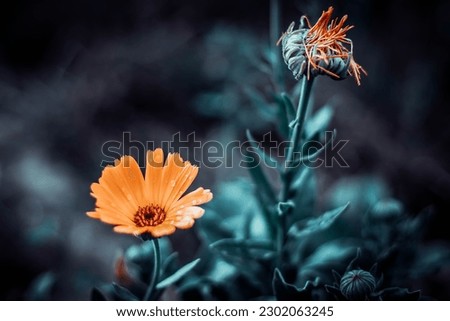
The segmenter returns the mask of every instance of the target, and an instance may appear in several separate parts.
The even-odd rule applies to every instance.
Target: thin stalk
[[[155,288],[159,278],[161,265],[161,256],[160,251],[159,242],[157,238],[155,238],[151,239],[154,251],[154,264],[150,281],[149,285],[144,296],[143,301],[148,301]]]
[[[296,117],[294,121],[294,125],[290,139],[290,144],[285,162],[286,175],[292,171],[294,163],[296,153],[299,149],[301,142],[301,136],[304,126],[307,109],[310,95],[313,83],[314,77],[309,78],[303,76],[303,80],[298,106],[296,113]],[[286,201],[286,199],[282,198],[282,201]]]
[[[285,202],[288,201],[288,196],[292,181],[292,173],[296,152],[298,151],[301,144],[301,136],[304,126],[307,110],[310,95],[313,83],[313,77],[309,79],[304,76],[298,105],[296,113],[296,117],[294,121],[294,125],[290,139],[290,144],[285,162],[285,170],[282,177],[282,188],[280,198],[281,202]],[[277,264],[278,268],[283,260],[282,253],[282,249],[287,231],[286,222],[286,214],[282,214],[278,216],[277,225],[277,249],[278,253]]]

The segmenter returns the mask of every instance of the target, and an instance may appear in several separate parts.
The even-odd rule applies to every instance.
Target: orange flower
[[[328,11],[324,11],[313,27],[306,16],[302,16],[299,29],[294,30],[295,22],[291,23],[287,31],[283,34],[278,43],[282,42],[283,57],[290,70],[294,73],[295,78],[298,79],[301,75],[305,75],[309,78],[318,74],[326,74],[336,79],[346,78],[347,74],[354,77],[358,85],[360,85],[361,72],[367,75],[366,71],[353,59],[353,47],[351,39],[346,37],[346,32],[352,28],[350,25],[344,26],[347,16],[342,17],[339,22],[337,19],[332,20],[333,7],[329,7]]]
[[[192,227],[195,219],[201,218],[205,210],[197,205],[209,202],[213,196],[209,189],[199,188],[181,197],[196,178],[198,171],[198,167],[192,165],[187,161],[183,161],[179,154],[170,152],[165,163],[162,149],[157,149],[147,152],[147,164],[144,178],[140,169],[134,158],[130,156],[124,156],[116,162],[115,166],[109,166],[104,169],[98,183],[92,183],[91,188],[91,195],[97,200],[95,211],[86,213],[91,217],[113,225],[116,232],[137,235],[148,233],[156,238],[174,233],[176,228],[187,229]]]

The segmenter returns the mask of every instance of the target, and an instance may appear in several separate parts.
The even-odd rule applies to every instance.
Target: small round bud
[[[370,273],[363,270],[359,269],[357,270],[353,270],[345,273],[340,282],[340,290],[343,295],[349,300],[363,300],[367,298],[369,294],[375,291],[376,285],[376,281],[374,276]]]

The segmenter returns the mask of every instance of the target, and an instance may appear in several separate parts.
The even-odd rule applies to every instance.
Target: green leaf
[[[246,133],[246,135],[249,142],[252,147],[253,147],[264,162],[267,165],[271,168],[279,168],[279,166],[278,162],[274,159],[261,148],[261,147],[256,141],[249,130],[247,128]]]
[[[421,295],[421,291],[420,290],[414,291],[409,291],[408,289],[404,288],[394,287],[390,287],[392,288],[388,288],[384,289],[378,293],[372,295],[384,301],[415,301],[419,300]]]
[[[246,259],[252,259],[250,258],[260,259],[264,259],[275,255],[275,248],[272,241],[264,240],[256,240],[224,239],[216,242],[210,245],[210,248],[217,251],[221,254],[226,257],[231,256],[238,257],[242,257]]]
[[[302,150],[301,157],[294,160],[294,166],[298,166],[299,164],[303,164],[307,167],[315,167],[313,166],[309,166],[312,165],[307,163],[314,159],[319,155],[319,154],[323,152],[326,148],[335,138],[337,134],[337,130],[333,130],[331,137],[323,144],[322,143],[320,148],[316,148],[315,152],[311,154],[308,153],[309,149],[315,145],[312,145],[318,142],[314,141],[309,141],[305,143],[302,147]]]
[[[127,301],[138,301],[139,299],[131,292],[126,288],[115,283],[112,283],[113,286],[115,294],[121,299]]]
[[[315,174],[314,169],[306,167],[301,169],[294,178],[290,187],[288,195],[288,199],[294,203],[295,207],[290,213],[287,217],[288,227],[300,220],[312,215],[316,201],[317,187],[317,183]]]
[[[286,112],[288,120],[291,121],[294,119],[295,119],[296,111],[294,105],[291,100],[289,96],[285,93],[282,93],[281,96],[284,102],[286,108]]]
[[[259,92],[253,88],[249,86],[247,86],[243,88],[244,92],[253,104],[261,114],[262,115],[271,118],[273,117],[275,113],[275,109],[271,107],[264,96]]]
[[[51,293],[57,279],[55,273],[50,271],[42,274],[37,277],[31,284],[27,291],[26,296],[28,300],[50,300]]]
[[[170,276],[158,283],[156,287],[158,289],[162,289],[167,287],[179,281],[193,269],[194,269],[197,264],[199,263],[200,259],[201,258],[199,258],[187,264],[180,268],[180,269]]]
[[[278,301],[307,301],[314,300],[313,290],[318,287],[319,279],[317,278],[312,282],[308,280],[303,288],[299,288],[292,284],[286,282],[279,269],[276,267],[272,283],[274,293]]]
[[[248,169],[253,180],[264,196],[265,203],[262,205],[268,207],[276,203],[276,197],[271,185],[266,175],[260,165],[260,162],[255,158],[257,157],[252,157],[247,155],[251,160],[244,162],[245,165]],[[243,153],[247,154],[250,152],[245,148]]]
[[[292,236],[296,238],[304,238],[309,235],[316,232],[324,230],[331,226],[336,219],[348,208],[349,204],[348,202],[346,205],[340,207],[326,212],[320,216],[305,220],[297,223],[289,230],[288,235]]]
[[[320,109],[311,117],[310,117],[305,125],[305,136],[307,140],[309,140],[327,129],[332,119],[334,112],[331,106],[326,105]]]
[[[275,100],[277,103],[279,108],[278,109],[279,129],[285,138],[289,137],[289,135],[291,128],[290,124],[295,117],[295,110],[293,105],[289,97],[286,93],[281,93],[281,95],[275,95]]]

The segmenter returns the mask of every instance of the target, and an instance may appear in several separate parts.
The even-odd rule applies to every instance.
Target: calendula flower
[[[134,157],[124,156],[116,162],[115,166],[109,166],[104,169],[98,183],[93,183],[91,187],[92,195],[96,200],[96,210],[86,214],[89,216],[115,226],[114,232],[138,235],[147,233],[155,238],[172,234],[177,229],[187,229],[192,227],[195,219],[200,218],[204,213],[204,209],[198,206],[210,201],[213,196],[209,189],[199,188],[183,196],[198,174],[198,167],[191,165],[188,161],[184,161],[178,153],[169,153],[165,163],[163,151],[159,148],[154,151],[147,151],[145,179]]]
[[[340,19],[331,19],[333,8],[329,7],[328,11],[324,11],[313,27],[306,16],[302,16],[300,20],[300,27],[294,31],[295,22],[292,22],[288,29],[281,37],[278,43],[282,42],[282,51],[284,60],[288,67],[293,73],[297,81],[303,74],[309,78],[321,74],[325,74],[330,76],[335,79],[344,79],[349,75],[354,77],[358,85],[360,85],[361,72],[367,75],[365,70],[358,64],[355,61],[353,57],[353,45],[351,40],[346,37],[346,32],[354,27],[349,25],[343,26],[348,17],[346,15]]]

